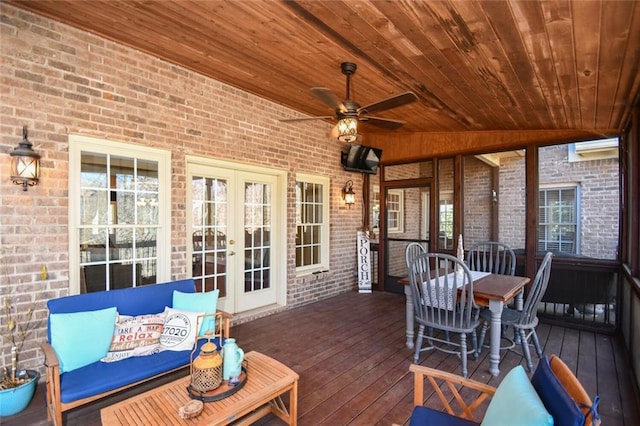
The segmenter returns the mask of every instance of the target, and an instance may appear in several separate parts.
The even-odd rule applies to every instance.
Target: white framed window
[[[380,210],[380,190],[378,185],[372,185],[371,202],[371,208],[372,216],[371,220],[373,233],[379,234]]]
[[[389,189],[387,192],[387,233],[400,233],[404,232],[404,191],[401,189]]]
[[[387,192],[388,195],[387,200],[387,233],[400,233],[404,232],[404,190],[400,189],[389,189]],[[375,233],[379,232],[380,196],[380,189],[378,185],[372,185],[371,209],[372,211],[372,228]]]
[[[329,194],[330,183],[329,178],[301,173],[296,175],[296,271],[300,273],[308,273],[329,270]]]
[[[449,191],[441,191],[439,199],[439,232],[438,247],[441,249],[451,249],[454,247],[453,224],[454,209],[453,208],[453,192]]]
[[[574,254],[579,254],[580,217],[579,210],[579,185],[541,187],[539,191],[539,201],[538,252],[550,251]]]
[[[171,179],[170,168],[171,152],[163,150],[79,135],[69,135],[69,216],[70,290],[73,294],[138,286],[170,280],[170,255]]]

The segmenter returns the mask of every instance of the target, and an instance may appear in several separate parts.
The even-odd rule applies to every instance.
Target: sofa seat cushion
[[[431,425],[458,426],[476,426],[480,424],[466,419],[450,415],[445,412],[439,411],[423,406],[416,406],[413,411],[411,416],[409,425],[412,426]]]
[[[165,351],[144,357],[130,357],[117,362],[107,363],[99,361],[73,371],[65,373],[60,375],[61,399],[62,403],[69,403],[77,400],[113,390],[166,372],[170,370],[190,365],[192,350],[184,351]],[[198,356],[200,347],[207,341],[203,339],[198,343],[198,349],[193,356]],[[217,347],[221,347],[217,339],[213,339]]]
[[[61,401],[66,404],[83,398],[92,396],[128,385],[185,365],[189,365],[191,351],[164,351],[148,357],[130,357],[114,363],[96,362],[70,372],[66,372],[60,376],[61,390]]]

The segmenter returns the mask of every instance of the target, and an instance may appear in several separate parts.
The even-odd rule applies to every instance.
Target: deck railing
[[[619,277],[619,265],[618,261],[601,260],[558,253],[554,256],[549,284],[546,292],[539,307],[539,315],[541,319],[550,322],[560,322],[564,325],[585,329],[609,330],[614,331],[617,324],[617,317]],[[519,256],[516,275],[524,274],[524,259]]]

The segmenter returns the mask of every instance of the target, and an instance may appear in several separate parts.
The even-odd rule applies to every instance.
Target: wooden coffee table
[[[181,419],[178,413],[179,408],[185,405],[191,400],[187,392],[190,376],[184,377],[126,400],[107,407],[101,410],[102,425],[148,425],[152,424],[181,425],[201,424],[206,425],[226,425],[232,423],[249,424],[266,415],[272,413],[289,425],[297,425],[297,396],[298,374],[283,364],[263,354],[253,351],[244,355],[247,365],[247,381],[239,391],[223,399],[213,402],[205,402],[203,411],[197,416],[190,419]],[[289,407],[287,408],[280,397],[289,391]]]

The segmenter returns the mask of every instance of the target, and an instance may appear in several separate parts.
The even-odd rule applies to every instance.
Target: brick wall
[[[1,16],[0,147],[5,154],[0,156],[0,241],[1,293],[9,296],[19,310],[37,298],[36,316],[42,323],[26,343],[20,359],[22,367],[33,368],[43,364],[38,343],[46,340],[46,299],[68,295],[68,134],[75,133],[172,150],[172,279],[183,278],[186,266],[186,196],[185,155],[196,155],[273,167],[287,171],[287,254],[286,278],[288,308],[356,289],[355,272],[356,230],[361,224],[361,202],[349,209],[341,202],[341,190],[346,180],[352,179],[357,196],[361,200],[362,175],[344,172],[340,164],[341,144],[326,137],[330,125],[320,121],[294,125],[277,122],[278,118],[295,116],[295,112],[240,90],[115,43],[0,3]],[[295,175],[298,171],[331,177],[330,209],[331,267],[329,272],[309,277],[295,277]],[[43,159],[40,184],[24,192],[9,181],[9,153],[21,139],[23,124],[29,127],[29,138]],[[0,366],[8,363],[8,344],[3,340]],[[48,279],[41,280],[40,269],[45,264],[48,270]]]
[[[580,254],[585,256],[603,259],[616,259],[618,250],[619,214],[619,166],[617,158],[575,162],[568,162],[568,145],[563,145],[540,148],[540,184],[558,184],[575,183],[579,184],[581,223],[580,229],[581,235]]]

